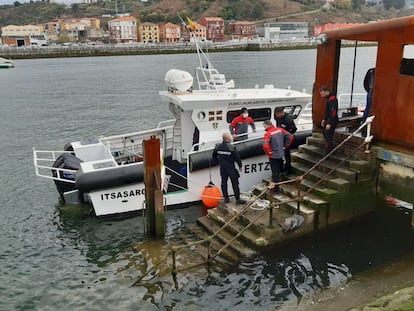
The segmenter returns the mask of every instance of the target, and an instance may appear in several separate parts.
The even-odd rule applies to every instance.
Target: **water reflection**
[[[343,286],[354,274],[390,260],[399,254],[407,253],[414,245],[413,233],[410,227],[410,215],[401,210],[387,208],[381,202],[377,202],[378,209],[372,217],[344,227],[331,230],[281,246],[263,250],[253,257],[243,259],[240,264],[231,267],[215,264],[209,269],[206,265],[180,272],[175,281],[171,273],[172,257],[168,255],[172,245],[180,244],[180,237],[186,234],[186,227],[204,214],[200,206],[166,212],[166,238],[162,240],[150,240],[145,235],[144,216],[120,220],[102,220],[90,217],[82,219],[78,214],[61,209],[55,223],[61,233],[59,239],[63,241],[67,239],[86,259],[89,264],[85,269],[84,287],[97,289],[103,285],[106,289],[111,284],[116,284],[116,292],[120,295],[129,297],[127,302],[123,302],[124,306],[138,310],[212,310],[212,306],[217,310],[269,310],[293,301],[300,302],[302,298],[307,297],[323,289]],[[176,257],[179,268],[204,259],[197,254],[197,249],[190,249]]]

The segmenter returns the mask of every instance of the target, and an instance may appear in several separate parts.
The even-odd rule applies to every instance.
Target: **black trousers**
[[[284,169],[290,172],[292,168],[291,167],[291,154],[290,149],[286,149],[284,150],[285,162]]]
[[[280,169],[282,164],[282,160],[281,158],[277,159],[273,158],[269,158],[271,170],[272,172],[272,181],[276,183],[279,181],[279,177]],[[277,189],[279,189],[279,187],[274,188]]]
[[[337,124],[331,124],[331,126],[329,130],[325,126],[323,130],[323,134],[325,141],[326,154],[333,150],[334,149],[334,145],[333,138]]]
[[[234,193],[236,200],[240,200],[240,195],[239,182],[238,180],[240,175],[236,168],[220,168],[221,182],[221,188],[224,198],[227,199],[229,198],[228,191],[228,186],[227,184],[229,177],[231,182]]]

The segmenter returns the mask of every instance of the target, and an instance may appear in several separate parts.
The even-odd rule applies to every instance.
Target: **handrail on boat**
[[[158,129],[162,128],[171,127],[175,124],[176,120],[177,119],[168,119],[170,120],[165,120],[158,123],[157,128]]]
[[[217,144],[221,142],[222,142],[222,138],[219,139],[207,142],[201,142],[193,144],[190,150],[190,153],[195,152],[197,152],[197,150],[194,150],[198,147],[200,150],[201,148],[199,147],[204,147],[208,144],[209,147],[205,147],[208,148],[212,148]],[[264,130],[260,130],[252,133],[248,133],[248,135],[252,134],[256,134],[252,137],[248,137],[247,139],[239,141],[233,141],[233,143],[237,145],[238,143],[247,142],[245,141],[255,140],[259,137],[258,134],[263,133],[266,131]],[[236,135],[236,137],[243,136],[247,135],[245,134],[238,134],[240,135]]]
[[[33,147],[33,154],[34,158],[33,158],[36,176],[42,177],[59,181],[70,183],[75,183],[75,181],[73,180],[61,178],[61,174],[75,174],[76,170],[60,168],[41,164],[45,162],[48,163],[53,163],[58,157],[64,153],[70,153],[70,151],[55,151],[37,150]],[[49,172],[54,172],[56,176],[51,176]],[[43,170],[47,170],[48,174],[40,172]],[[38,157],[42,154],[47,157]]]

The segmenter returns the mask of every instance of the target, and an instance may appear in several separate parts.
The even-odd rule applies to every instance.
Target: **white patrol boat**
[[[79,203],[91,205],[96,216],[111,215],[136,211],[145,208],[144,168],[142,142],[152,136],[158,137],[161,143],[162,171],[165,200],[167,207],[177,206],[199,201],[206,185],[212,180],[220,184],[219,167],[211,161],[214,146],[222,140],[222,134],[229,130],[229,125],[235,116],[239,115],[241,108],[246,106],[256,125],[256,133],[251,132],[247,140],[235,143],[240,154],[243,164],[243,171],[240,178],[240,188],[242,192],[249,191],[253,185],[260,183],[263,178],[271,175],[268,159],[262,149],[263,121],[269,119],[274,123],[275,117],[274,111],[276,107],[283,107],[295,120],[298,130],[295,136],[294,145],[304,143],[306,137],[311,134],[312,121],[309,115],[311,108],[311,94],[287,89],[279,89],[269,85],[262,88],[240,89],[234,88],[234,81],[226,81],[225,76],[214,69],[207,56],[196,42],[199,64],[195,72],[197,89],[193,88],[193,76],[188,72],[172,69],[164,77],[169,89],[159,92],[161,100],[170,110],[175,118],[161,123],[156,128],[138,132],[99,138],[93,141],[75,141],[66,145],[63,151],[47,151],[33,149],[35,170],[38,176],[53,179],[62,200],[67,203]],[[230,195],[233,188],[229,187]],[[307,117],[301,118],[304,113]]]

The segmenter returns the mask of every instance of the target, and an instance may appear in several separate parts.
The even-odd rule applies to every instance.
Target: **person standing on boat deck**
[[[230,132],[233,136],[233,140],[236,141],[246,140],[248,137],[247,132],[248,134],[248,128],[249,124],[252,128],[254,133],[256,130],[255,124],[253,120],[249,115],[247,108],[242,108],[241,111],[240,115],[234,118],[231,123],[229,127]]]
[[[284,156],[284,150],[290,147],[293,137],[287,131],[282,128],[273,126],[272,122],[270,120],[266,120],[263,124],[265,129],[265,133],[263,139],[263,148],[264,152],[268,155],[270,163],[272,174],[272,179],[273,183],[278,183],[280,170],[283,156]],[[277,186],[273,189],[273,193],[278,194],[279,192],[279,186]]]
[[[276,122],[276,126],[282,128],[288,132],[293,135],[293,140],[294,138],[294,134],[296,133],[297,129],[297,128],[294,121],[290,116],[289,114],[284,112],[284,108],[282,107],[276,107],[275,110]],[[284,153],[285,160],[285,164],[283,168],[283,162],[282,165],[282,171],[283,171],[287,174],[291,174],[291,155],[290,148],[285,148]]]
[[[329,90],[327,86],[322,86],[319,90],[320,96],[326,99],[325,115],[324,118],[321,122],[321,126],[323,127],[323,135],[325,139],[325,149],[326,147],[325,156],[329,153],[334,149],[334,145],[333,138],[336,127],[338,123],[338,101],[335,95]]]
[[[238,171],[242,172],[242,163],[238,152],[236,147],[231,144],[231,135],[228,133],[224,133],[222,143],[216,145],[213,154],[213,160],[220,165],[221,184],[221,188],[224,198],[224,202],[226,203],[230,202],[227,183],[229,178],[232,184],[232,186],[236,200],[236,204],[245,204],[246,202],[240,198],[239,179],[240,175]],[[235,168],[235,161],[239,167],[239,171]]]

